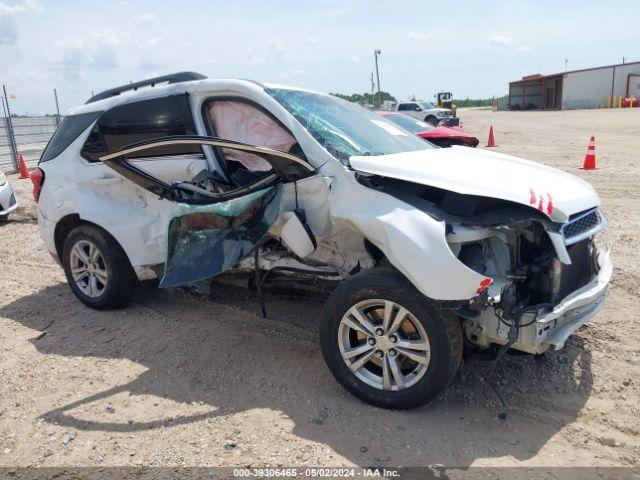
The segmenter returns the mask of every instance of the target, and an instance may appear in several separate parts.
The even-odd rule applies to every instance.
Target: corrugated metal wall
[[[584,109],[602,107],[606,106],[606,97],[611,95],[612,77],[612,67],[594,70],[590,70],[578,72],[569,72],[564,74],[562,90],[562,109]]]
[[[13,129],[18,152],[22,154],[29,168],[33,168],[37,163],[42,152],[57,126],[56,117],[52,116],[48,117],[24,117],[12,118]],[[12,158],[11,149],[5,125],[6,125],[5,118],[0,118],[0,170],[7,172],[15,171]]]
[[[566,109],[587,108],[606,107],[608,98],[613,95],[615,97],[625,96],[628,73],[640,73],[640,64],[636,63],[582,71],[564,73],[562,108]]]

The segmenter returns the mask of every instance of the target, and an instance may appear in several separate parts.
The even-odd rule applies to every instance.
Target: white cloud
[[[153,13],[145,13],[143,14],[137,15],[133,18],[142,25],[148,25],[154,22],[155,18],[155,14]]]
[[[319,41],[317,38],[313,37],[310,36],[305,39],[305,44],[313,46],[318,45]]]
[[[19,37],[17,25],[14,18],[9,15],[0,13],[0,45],[13,45],[17,43]]]
[[[418,31],[411,31],[405,35],[405,38],[409,40],[416,41],[421,41],[435,37],[435,34],[431,33],[424,32]]]
[[[54,47],[61,50],[61,60],[54,62],[54,67],[60,70],[63,76],[71,81],[81,78],[85,78],[87,70],[105,71],[114,69],[120,65],[119,50],[129,36],[127,33],[120,33],[108,28],[103,28],[84,38],[79,37],[60,39],[54,43]]]
[[[285,73],[281,75],[282,79],[289,80],[297,77],[301,77],[306,75],[306,71],[305,71],[301,69],[295,69],[293,70]]]
[[[245,51],[245,60],[250,64],[261,64],[281,61],[285,52],[284,42],[274,38],[270,40],[265,48],[252,46]]]
[[[150,47],[153,47],[158,45],[160,41],[160,38],[158,37],[150,37],[146,40],[145,44]]]
[[[359,63],[361,62],[361,58],[357,56],[353,55],[355,56],[351,56],[349,60],[352,63]]]
[[[4,2],[0,1],[0,14],[14,15],[22,13],[28,11],[35,11],[40,12],[44,11],[44,9],[38,0],[23,0],[22,2],[15,4],[10,5]]]
[[[517,48],[518,53],[519,52],[528,52],[533,50],[535,46],[531,45],[524,45]]]
[[[111,69],[117,67],[119,64],[118,52],[112,46],[104,44],[95,48],[90,54],[88,65],[91,68],[102,71]]]
[[[61,39],[54,42],[54,47],[65,50],[66,49],[80,49],[84,46],[84,42],[80,39],[76,38],[64,38],[66,39]]]
[[[494,47],[502,47],[502,48],[510,46],[513,43],[511,39],[503,36],[497,35],[493,35],[488,38],[489,46]]]
[[[17,43],[19,36],[19,31],[15,17],[26,12],[40,12],[45,11],[38,0],[26,0],[15,4],[8,4],[0,0],[0,45],[14,45]]]

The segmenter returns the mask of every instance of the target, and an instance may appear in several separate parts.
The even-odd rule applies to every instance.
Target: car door
[[[408,111],[406,112],[410,115],[415,118],[422,119],[423,117],[422,110],[420,106],[416,103],[411,103],[409,104],[408,105]]]
[[[126,253],[134,269],[143,268],[137,273],[149,277],[153,275],[144,267],[163,263],[165,255],[166,217],[171,213],[165,201],[119,175],[100,161],[100,157],[115,152],[132,143],[177,135],[193,135],[197,134],[188,94],[183,93],[120,103],[100,113],[80,147],[78,159],[70,164],[73,168],[74,199],[70,203],[77,207],[76,213],[85,221],[97,224],[116,238]],[[191,181],[200,171],[213,171],[200,145],[172,145],[132,154],[128,159],[132,165],[144,165],[145,171],[162,181]]]
[[[166,287],[184,285],[211,278],[229,269],[251,253],[259,244],[280,213],[283,185],[315,175],[316,171],[309,163],[295,155],[263,147],[211,137],[199,136],[172,136],[141,142],[124,147],[117,152],[100,157],[100,161],[125,179],[150,193],[174,204],[175,208],[166,225],[165,264],[164,275],[159,286]],[[154,159],[154,150],[187,146],[210,147],[253,154],[267,162],[272,168],[246,185],[224,189],[225,185],[214,188],[216,181],[211,181],[212,188],[205,188],[193,182],[179,180],[169,181],[158,177],[145,168],[147,161],[132,162],[131,158],[144,153],[146,158]]]

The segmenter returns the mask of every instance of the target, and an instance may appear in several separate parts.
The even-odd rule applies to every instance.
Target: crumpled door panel
[[[217,204],[201,206],[181,205],[184,211],[173,218],[169,223],[167,239],[167,252],[164,276],[160,282],[160,287],[173,287],[192,283],[210,278],[231,268],[252,251],[274,223],[280,212],[282,185],[278,185],[254,192],[248,195]]]

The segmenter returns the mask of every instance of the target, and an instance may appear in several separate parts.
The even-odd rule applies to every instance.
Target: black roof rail
[[[177,83],[189,81],[200,80],[207,78],[206,76],[196,72],[185,71],[162,76],[156,77],[150,79],[128,84],[103,91],[91,97],[86,103],[87,104],[101,100],[119,95],[124,92],[129,91],[134,91],[141,87],[154,86],[161,83]]]

